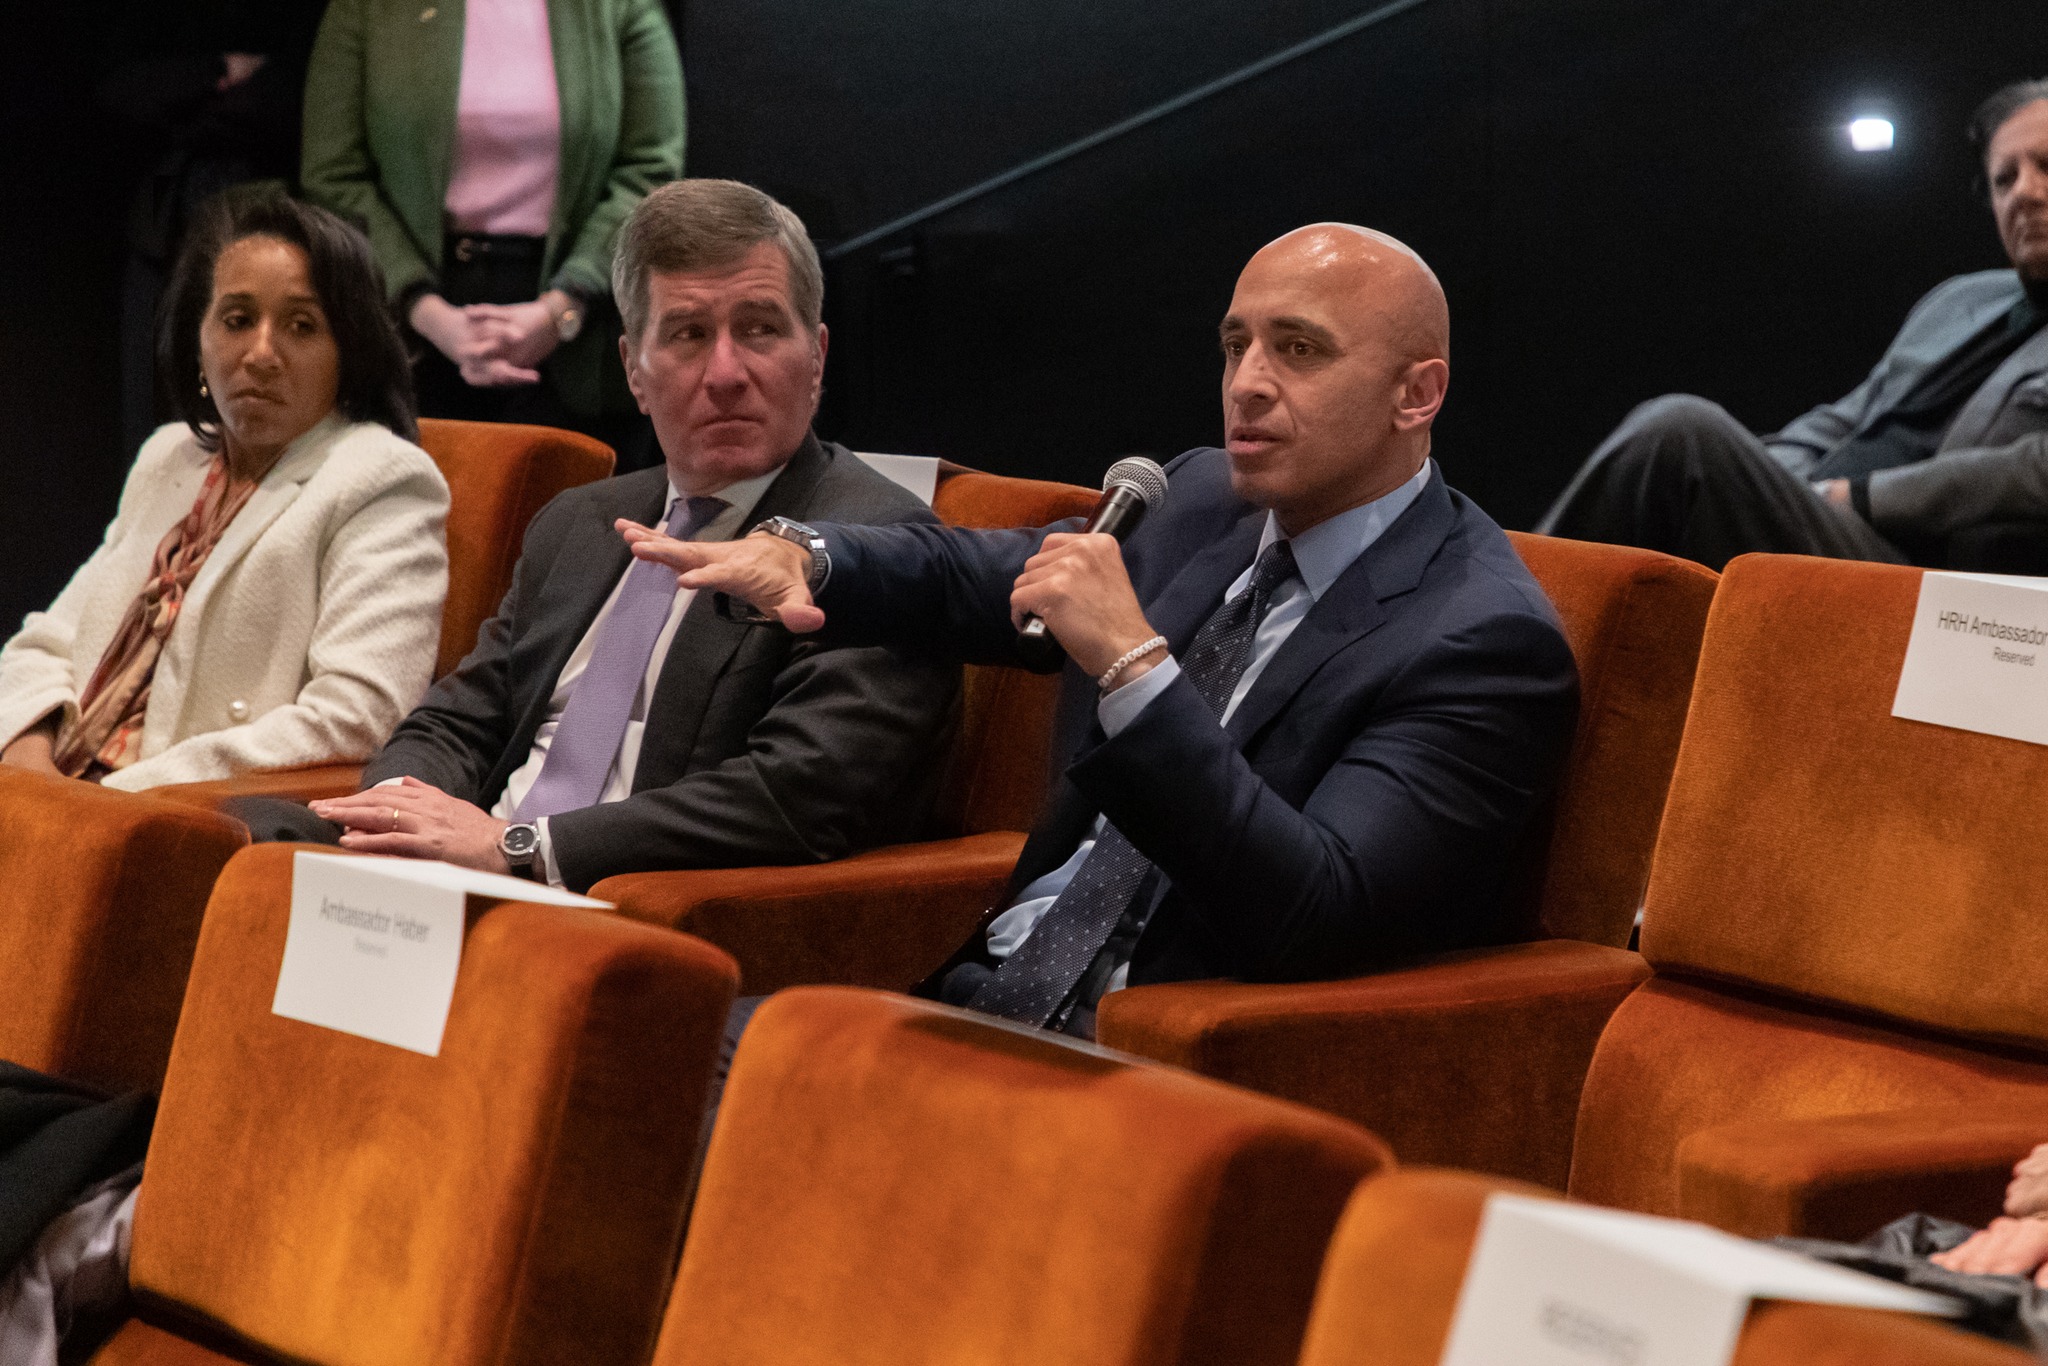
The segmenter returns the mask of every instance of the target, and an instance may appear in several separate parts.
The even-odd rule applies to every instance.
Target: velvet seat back
[[[1707,612],[1719,578],[1711,571],[1686,560],[1645,550],[1510,532],[1510,540],[1557,610],[1579,672],[1581,695],[1576,735],[1545,831],[1538,832],[1531,913],[1535,937],[1572,939],[1625,947],[1645,888],[1660,817],[1683,729]]]
[[[294,845],[247,849],[223,873],[207,915],[134,1220],[131,1274],[140,1314],[97,1357],[102,1366],[213,1359],[179,1339],[224,1346],[239,1359],[353,1366],[580,1363],[637,1366],[650,1352],[678,1239],[709,1072],[737,975],[729,958],[699,940],[596,911],[502,903],[473,921],[439,1056],[431,1057],[271,1014],[288,917]]]
[[[845,1366],[943,1362],[1184,1363],[1292,1363],[1326,1239],[1353,1186],[1391,1160],[1379,1140],[1343,1121],[1213,1082],[923,1001],[846,988],[796,988],[769,999],[743,1036],[719,1117],[655,1366],[826,1361]]]
[[[1058,675],[1037,675],[1019,669],[967,666],[964,671],[958,736],[942,784],[937,816],[938,833],[951,836],[1029,830],[1035,825],[1050,787],[1052,731],[1059,683]],[[1089,512],[1100,494],[1071,484],[998,476],[944,464],[933,503],[934,511],[949,525],[987,529],[1041,526]]]
[[[2048,959],[2048,923],[2030,877],[2048,799],[2048,747],[1895,718],[1890,713],[1922,578],[1913,568],[1776,556],[1744,556],[1729,564],[1710,615],[1692,708],[1662,826],[1646,906],[1641,948],[1655,976],[1614,1015],[1598,1046],[1582,1097],[1570,1189],[1585,1199],[1667,1214],[1681,1207],[1684,1158],[1727,1126],[1877,1113],[1911,1106],[2007,1104],[2035,1095],[2048,1124],[2048,998],[2037,966]]]
[[[220,869],[248,839],[240,824],[214,813],[62,778],[0,768],[0,974],[0,1059],[114,1090],[156,1090],[162,1081],[207,898]]]
[[[1359,1187],[1333,1237],[1299,1366],[1436,1366],[1442,1359],[1487,1199],[1497,1193],[1540,1198],[1553,1193],[1456,1170],[1408,1168]],[[1761,1302],[1748,1315],[1731,1366],[2024,1366],[2035,1358],[2018,1348],[1986,1340],[1938,1322],[1894,1312],[1803,1303]],[[1641,1351],[1600,1353],[1579,1341],[1546,1343],[1548,1360],[1624,1361],[1645,1359]]]
[[[438,419],[420,420],[420,444],[434,460],[449,485],[451,498],[446,528],[450,572],[435,677],[449,673],[473,648],[480,625],[495,611],[509,586],[528,522],[549,500],[568,489],[609,476],[615,457],[609,446],[580,434],[548,427]]]

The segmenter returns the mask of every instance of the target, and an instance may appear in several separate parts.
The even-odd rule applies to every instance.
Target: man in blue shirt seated
[[[794,629],[990,664],[1030,665],[1017,631],[1026,614],[1041,618],[1068,656],[1057,745],[1065,776],[1018,862],[1007,904],[932,986],[951,1003],[1090,1038],[1099,997],[1123,985],[1213,977],[1295,981],[1354,974],[1419,954],[1488,942],[1507,934],[1518,841],[1555,779],[1574,730],[1578,690],[1572,657],[1549,604],[1497,526],[1447,483],[1430,456],[1432,426],[1448,386],[1448,312],[1437,278],[1409,248],[1366,228],[1318,223],[1264,247],[1244,269],[1221,329],[1225,449],[1193,449],[1170,463],[1168,497],[1123,544],[1071,522],[1039,530],[980,532],[936,526],[786,528],[718,546],[677,541],[622,522],[637,555],[677,568],[681,585],[726,591]]]
[[[1844,399],[1815,408],[1774,434],[1757,438],[1718,405],[1690,395],[1667,395],[1638,407],[1588,460],[1536,529],[1546,534],[1642,546],[1695,559],[1717,570],[1736,554],[1757,550],[1888,562],[1949,563],[1953,538],[2012,521],[2048,524],[2048,171],[2048,79],[2010,85],[1988,98],[1971,123],[1971,139],[1982,157],[1996,224],[2013,268],[1961,275],[1941,283],[1917,305],[1870,376]]]

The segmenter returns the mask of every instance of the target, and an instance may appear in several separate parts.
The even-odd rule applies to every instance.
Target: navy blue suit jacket
[[[1304,980],[1348,975],[1419,953],[1483,943],[1506,934],[1520,838],[1553,786],[1573,734],[1578,699],[1575,665],[1552,608],[1497,526],[1435,472],[1417,499],[1317,601],[1224,728],[1182,676],[1112,739],[1095,722],[1095,684],[1069,663],[1057,742],[1065,773],[1014,874],[1013,890],[1061,864],[1101,812],[1165,873],[1131,964],[1131,984],[1220,976],[1251,980]],[[819,598],[834,637],[936,650],[968,662],[1022,665],[1007,607],[1012,582],[1048,531],[1077,529],[1074,523],[1032,531],[979,532],[928,525],[825,528],[834,568]],[[1199,448],[1169,465],[1170,498],[1124,545],[1124,559],[1148,618],[1180,655],[1254,556],[1267,514],[1231,493],[1226,452]]]

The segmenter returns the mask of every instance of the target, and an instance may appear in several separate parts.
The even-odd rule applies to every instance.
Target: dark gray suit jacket
[[[562,880],[577,891],[613,874],[661,869],[817,862],[923,834],[958,682],[958,668],[877,648],[835,649],[776,627],[740,625],[717,614],[712,594],[702,594],[687,610],[661,670],[629,798],[550,817],[549,830]],[[363,773],[364,786],[408,774],[485,808],[495,805],[511,773],[526,761],[561,670],[631,558],[612,522],[622,516],[647,524],[660,517],[666,498],[666,470],[658,467],[570,490],[550,502],[531,522],[509,592],[460,667],[435,685]],[[928,508],[841,447],[807,438],[752,514],[876,524],[936,521]]]
[[[1963,528],[1995,520],[2048,520],[2048,329],[2041,330],[2009,357],[1978,389],[1952,421],[1934,458],[1872,474],[1868,492],[1873,527],[1889,536],[1926,539],[1946,537]],[[2019,300],[2022,290],[2016,273],[2008,268],[1949,278],[1917,303],[1887,351],[1864,382],[1841,400],[1815,408],[1764,441],[1771,454],[1794,475],[1804,478],[1827,454],[1887,414],[1926,374]]]

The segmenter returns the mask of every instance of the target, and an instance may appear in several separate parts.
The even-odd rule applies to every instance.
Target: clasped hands
[[[544,299],[505,305],[487,304],[453,305],[436,294],[423,295],[411,308],[409,322],[456,366],[465,382],[476,387],[508,387],[539,383],[541,376],[536,367],[558,346],[555,312]]]
[[[2036,1147],[2016,1167],[2005,1198],[2006,1217],[1999,1218],[1950,1251],[1933,1255],[1929,1260],[1946,1269],[1963,1273],[2031,1276],[2038,1285],[2048,1286],[2048,1143]]]
[[[397,783],[377,786],[345,797],[308,803],[315,815],[344,827],[340,842],[345,849],[366,853],[441,860],[482,871],[504,874],[510,871],[498,843],[508,823],[409,775]]]
[[[1012,623],[1020,628],[1026,615],[1038,616],[1077,664],[1091,676],[1101,674],[1123,655],[1156,635],[1139,603],[1115,539],[1105,534],[1053,533],[1028,561],[1013,585],[1010,602]],[[813,603],[808,590],[810,555],[799,546],[776,536],[758,534],[727,542],[681,542],[637,523],[621,519],[616,525],[637,557],[676,570],[679,588],[727,593],[800,634],[823,627],[825,614]],[[1119,687],[1143,675],[1165,656],[1157,651],[1125,667],[1116,680]]]

